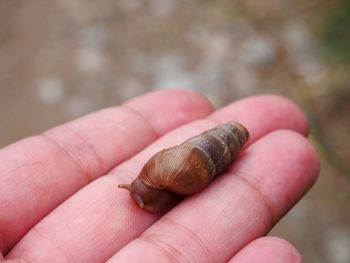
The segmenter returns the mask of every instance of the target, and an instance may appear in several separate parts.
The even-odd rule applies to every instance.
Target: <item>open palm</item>
[[[277,96],[257,96],[238,101],[214,112],[208,102],[200,96],[188,91],[169,90],[150,93],[132,100],[120,106],[106,109],[52,129],[38,136],[27,138],[0,150],[0,248],[5,260],[27,262],[122,262],[302,262],[298,252],[287,242],[278,238],[265,236],[278,221],[307,191],[316,179],[319,167],[317,154],[305,137],[308,132],[308,124],[302,111],[291,101]],[[138,174],[146,160],[160,150],[180,143],[188,138],[227,121],[238,121],[248,128],[251,136],[247,147],[228,171],[216,179],[204,190],[186,199],[165,214],[151,214],[137,207],[126,192],[115,187],[120,183],[130,183]]]

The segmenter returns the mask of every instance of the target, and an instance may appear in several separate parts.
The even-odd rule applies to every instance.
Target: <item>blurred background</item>
[[[275,228],[271,233],[285,238],[292,242],[303,254],[305,262],[350,263],[350,257],[350,87],[350,1],[302,0],[297,1],[279,0],[246,0],[242,1],[216,0],[108,0],[94,1],[72,0],[32,0],[0,0],[0,147],[5,146],[23,137],[42,132],[48,128],[101,108],[117,104],[147,91],[172,87],[183,87],[205,94],[216,108],[246,96],[265,93],[279,94],[292,98],[306,111],[312,126],[311,140],[321,154],[322,162],[321,175],[315,186],[305,197]]]

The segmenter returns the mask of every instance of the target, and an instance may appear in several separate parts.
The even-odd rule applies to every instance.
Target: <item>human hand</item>
[[[159,91],[136,98],[118,107],[102,110],[48,131],[42,135],[25,139],[0,150],[0,249],[7,260],[30,262],[105,262],[165,262],[302,262],[298,252],[284,240],[272,237],[264,237],[279,220],[307,191],[315,181],[319,170],[319,161],[316,153],[305,137],[309,131],[305,115],[289,100],[275,96],[257,96],[235,102],[213,113],[210,105],[204,98],[187,91]],[[147,159],[160,150],[179,143],[190,137],[224,122],[238,121],[248,128],[250,135],[248,146],[226,173],[216,179],[204,190],[187,198],[164,215],[148,213],[136,206],[127,192],[116,188],[119,183],[130,183],[137,175]]]

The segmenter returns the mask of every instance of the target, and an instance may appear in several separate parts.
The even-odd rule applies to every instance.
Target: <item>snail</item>
[[[214,178],[219,175],[228,168],[249,138],[249,132],[244,126],[236,122],[231,122],[215,127],[187,140],[181,144],[161,151],[156,154],[148,160],[142,169],[138,177],[130,184],[119,184],[118,187],[129,190],[131,196],[140,207],[150,212],[160,212],[168,209],[173,206],[179,197],[193,194],[202,190]]]

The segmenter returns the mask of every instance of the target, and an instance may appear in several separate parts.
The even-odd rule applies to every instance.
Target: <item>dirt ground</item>
[[[321,55],[317,34],[325,10],[334,8],[336,1],[297,1],[275,0],[259,1],[255,0],[237,1],[179,0],[109,0],[95,1],[71,0],[33,1],[1,0],[0,8],[0,147],[4,146],[24,137],[39,133],[48,128],[101,108],[117,104],[147,91],[172,87],[182,87],[194,90],[206,95],[217,108],[239,98],[257,94],[272,93],[287,96],[297,102],[308,114],[312,128],[311,139],[322,155],[322,168],[320,177],[314,188],[305,197],[273,230],[272,234],[287,238],[302,252],[305,262],[334,263],[350,263],[350,178],[348,161],[350,157],[349,123],[350,103],[349,79],[345,78],[348,68],[331,62]]]

